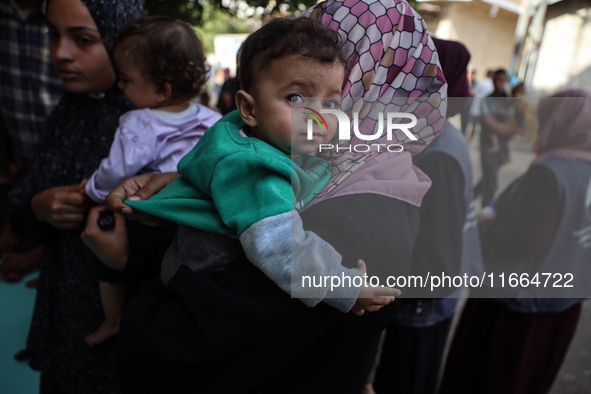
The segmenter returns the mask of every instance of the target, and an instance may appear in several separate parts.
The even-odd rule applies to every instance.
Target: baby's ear
[[[156,92],[157,96],[157,101],[162,102],[163,102],[169,99],[172,93],[172,89],[170,84],[166,81],[162,86],[158,87]]]
[[[255,110],[255,102],[253,97],[244,90],[239,90],[236,94],[235,98],[236,104],[242,119],[249,127],[256,127],[257,125]]]

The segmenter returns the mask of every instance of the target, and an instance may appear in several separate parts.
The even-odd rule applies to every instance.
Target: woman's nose
[[[61,61],[70,61],[74,59],[75,47],[71,41],[62,37],[57,43],[54,49],[54,57]]]

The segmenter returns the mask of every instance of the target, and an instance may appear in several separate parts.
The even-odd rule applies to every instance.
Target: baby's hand
[[[355,303],[351,310],[353,314],[360,316],[366,312],[376,312],[384,306],[389,304],[395,300],[395,296],[401,296],[401,291],[397,289],[382,286],[376,287],[368,286],[366,282],[362,287]],[[361,272],[362,276],[366,274],[367,270],[365,263],[361,260],[358,260],[358,268]]]

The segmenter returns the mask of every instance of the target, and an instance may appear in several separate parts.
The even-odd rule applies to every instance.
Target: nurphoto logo
[[[373,134],[364,134],[359,131],[359,112],[353,112],[353,117],[352,122],[346,113],[342,111],[334,109],[323,109],[316,111],[307,107],[303,108],[312,112],[303,112],[307,115],[311,117],[307,119],[307,139],[312,141],[314,122],[322,129],[328,129],[327,123],[323,115],[335,115],[338,121],[338,139],[342,142],[339,144],[319,144],[319,152],[324,152],[335,150],[338,152],[345,151],[363,153],[374,151],[402,152],[405,148],[398,143],[391,143],[389,142],[398,140],[393,134],[393,130],[400,130],[412,141],[418,141],[417,137],[411,132],[412,127],[416,126],[418,120],[414,114],[397,112],[387,113],[386,118],[381,111],[378,115],[377,126]],[[367,141],[367,143],[357,144],[343,145],[343,141],[350,141],[352,137],[351,132],[351,128],[357,140]],[[383,137],[384,133],[386,134],[386,139],[388,143],[376,142]],[[405,119],[411,122],[401,123]],[[387,122],[384,128],[384,120]]]

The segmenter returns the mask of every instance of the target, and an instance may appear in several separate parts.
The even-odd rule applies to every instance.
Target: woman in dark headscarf
[[[498,199],[496,218],[480,223],[485,272],[494,273],[494,284],[489,291],[467,301],[449,354],[441,387],[441,393],[547,393],[559,371],[575,331],[581,310],[582,300],[591,296],[589,289],[591,246],[589,239],[591,220],[589,209],[591,205],[591,93],[579,90],[570,90],[542,99],[538,108],[539,138],[535,145],[536,159],[525,174],[506,189]]]
[[[116,392],[120,391],[113,369],[114,343],[95,349],[89,348],[84,339],[102,320],[102,311],[96,279],[80,236],[84,215],[88,207],[87,200],[81,192],[81,181],[95,171],[101,159],[107,156],[120,116],[132,107],[116,85],[116,77],[109,45],[121,28],[134,18],[144,14],[140,0],[50,0],[47,5],[47,13],[52,59],[64,82],[65,91],[58,105],[48,118],[46,131],[31,170],[11,194],[12,217],[20,217],[43,229],[45,246],[34,313],[26,348],[19,356],[30,358],[30,366],[42,372],[45,392],[50,392],[53,385],[57,392],[80,393],[97,393]]]

